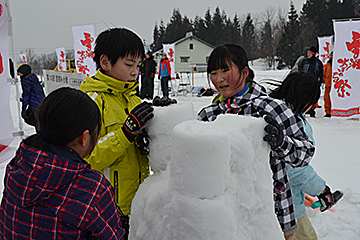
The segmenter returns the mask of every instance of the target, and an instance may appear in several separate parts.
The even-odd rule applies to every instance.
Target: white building
[[[185,37],[178,40],[173,43],[175,46],[175,73],[188,73],[192,72],[192,68],[188,65],[191,63],[196,66],[194,69],[195,72],[202,72],[206,71],[208,58],[209,58],[210,54],[214,48],[212,45],[197,37],[192,34],[192,32],[187,32]],[[154,58],[158,65],[161,57],[162,49],[157,51],[153,54]],[[158,72],[159,67],[157,67]]]

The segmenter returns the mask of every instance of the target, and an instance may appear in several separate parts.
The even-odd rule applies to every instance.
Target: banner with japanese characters
[[[325,66],[327,62],[330,58],[330,54],[333,49],[333,36],[328,36],[330,37],[318,37],[319,51],[319,58],[323,64]]]
[[[27,61],[26,54],[24,53],[20,54],[19,55],[19,56],[21,60],[23,63],[27,63]]]
[[[69,87],[77,89],[79,89],[80,84],[85,78],[86,77],[82,74],[78,73],[74,73],[62,72],[51,70],[43,70],[44,81],[45,87],[45,91],[47,95],[51,92],[61,87]]]
[[[335,37],[332,69],[333,73],[332,88],[330,93],[332,104],[332,117],[345,119],[354,117],[359,118],[360,114],[359,108],[360,104],[360,55],[359,57],[360,49],[360,21],[338,21],[334,23]]]
[[[72,29],[74,41],[75,63],[77,72],[83,74],[87,76],[91,76],[95,75],[96,71],[96,66],[93,60],[93,52],[95,40],[94,29],[94,25],[86,25],[84,26],[73,26]]]
[[[5,0],[0,0],[0,113],[1,111],[0,118],[0,163],[9,159],[15,153],[15,149],[7,146],[12,142],[14,138],[12,134],[14,131],[14,127],[11,114],[10,107],[10,101],[11,83],[7,81],[10,77],[9,64],[9,47],[8,43],[9,23],[10,20],[5,2]]]
[[[163,51],[167,54],[167,58],[168,58],[170,62],[171,72],[171,79],[175,79],[176,75],[175,74],[175,44],[163,44]]]
[[[65,48],[63,47],[61,48],[59,48],[55,49],[57,57],[57,61],[58,71],[65,71],[67,70],[66,61],[66,55]]]

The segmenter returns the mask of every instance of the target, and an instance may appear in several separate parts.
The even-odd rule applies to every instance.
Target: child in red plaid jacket
[[[38,116],[40,130],[23,141],[17,151],[15,156],[7,166],[4,184],[5,186],[0,208],[0,239],[123,239],[124,231],[121,226],[121,218],[114,197],[114,190],[108,180],[99,172],[91,169],[90,165],[83,158],[91,153],[97,142],[99,129],[101,125],[99,109],[93,100],[81,91],[69,88],[61,88],[49,94],[40,105]]]

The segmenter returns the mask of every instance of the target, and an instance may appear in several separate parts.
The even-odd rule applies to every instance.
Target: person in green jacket
[[[144,131],[144,125],[153,118],[153,107],[148,102],[142,102],[140,98],[135,95],[138,84],[136,80],[140,66],[144,57],[144,47],[140,38],[133,32],[124,28],[114,28],[103,31],[97,38],[95,44],[93,60],[96,62],[97,72],[93,77],[88,77],[80,84],[80,90],[88,94],[96,103],[100,109],[102,125],[99,136],[99,141],[92,154],[85,159],[91,164],[92,168],[99,171],[104,174],[111,183],[115,190],[115,199],[122,213],[122,226],[126,231],[125,238],[126,240],[129,232],[129,217],[131,213],[131,203],[139,186],[149,175],[149,162],[146,156],[148,153],[148,140],[147,135]]]

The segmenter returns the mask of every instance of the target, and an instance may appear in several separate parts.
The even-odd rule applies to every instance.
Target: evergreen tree
[[[157,51],[155,50],[159,49],[159,33],[157,24],[155,23],[154,29],[153,32],[153,41],[150,46],[150,48],[152,52]]]
[[[212,32],[213,26],[212,17],[210,12],[210,8],[208,8],[206,12],[204,17],[204,21],[206,32],[205,38],[202,40],[204,40],[209,43],[213,44],[211,40],[212,36]]]
[[[234,43],[233,39],[233,35],[232,33],[234,32],[231,20],[228,18],[223,18],[224,27],[223,27],[219,44],[228,43]]]
[[[205,20],[198,16],[196,16],[193,25],[194,31],[194,35],[205,41],[207,41],[208,37],[207,32],[207,27],[205,23]]]
[[[216,46],[222,43],[223,32],[224,24],[222,15],[221,15],[219,7],[216,7],[215,11],[212,18],[212,23],[208,29],[209,30],[209,34],[212,36],[209,42],[213,45]]]
[[[241,44],[245,51],[247,52],[249,61],[250,60],[253,60],[255,57],[256,46],[255,39],[255,27],[253,23],[250,12],[247,16],[246,20],[243,25],[241,38],[242,44]]]
[[[261,57],[265,59],[265,63],[268,65],[266,66],[270,68],[273,66],[274,62],[273,43],[273,33],[270,20],[268,19],[262,29],[261,37],[260,41],[261,41],[260,51],[261,49]]]
[[[292,67],[296,60],[302,53],[302,43],[299,37],[300,33],[300,26],[299,17],[295,8],[295,7],[292,1],[290,5],[290,10],[288,16],[288,20],[285,26],[284,31],[277,50],[277,55],[279,59],[279,65],[281,66],[283,62],[287,67]]]
[[[182,30],[182,24],[183,19],[179,9],[174,9],[173,12],[172,16],[170,20],[170,23],[167,24],[165,37],[164,38],[164,43],[171,43],[181,38],[186,34],[180,30]]]
[[[237,44],[242,45],[241,42],[241,29],[240,22],[239,18],[237,14],[235,14],[233,19],[232,26],[232,35],[233,43]]]

